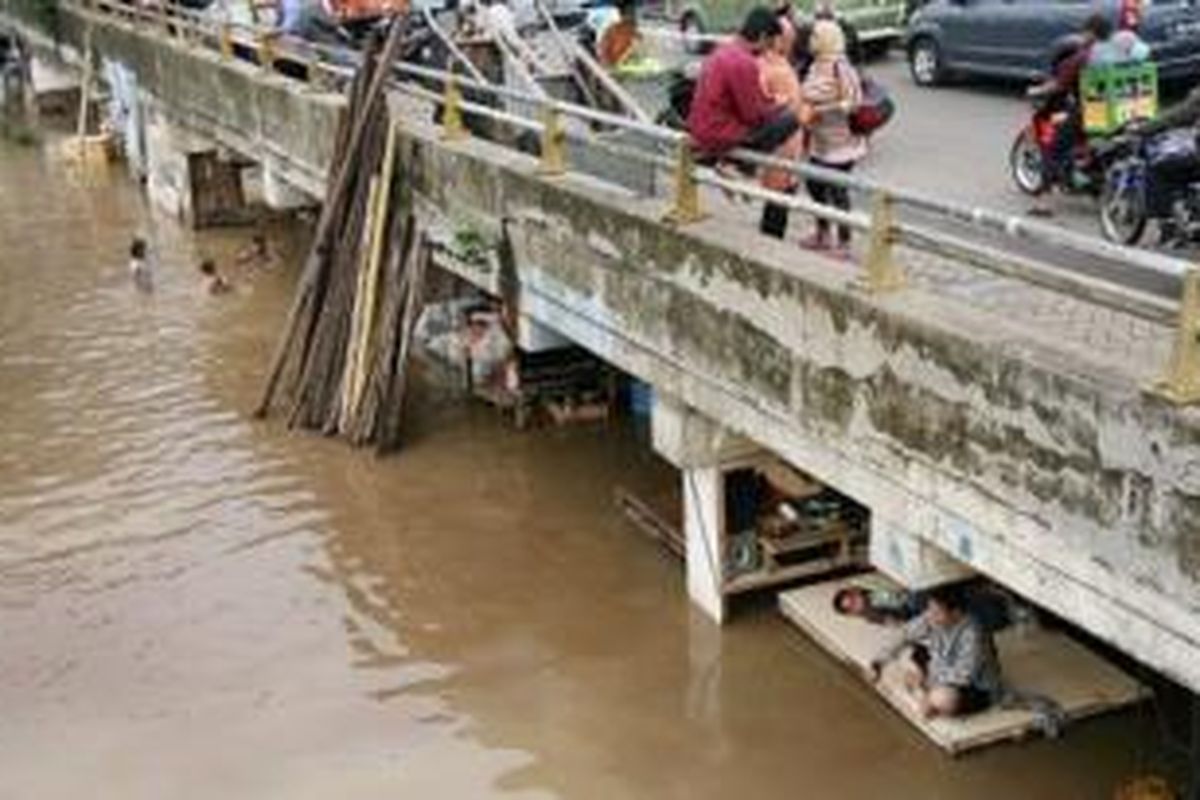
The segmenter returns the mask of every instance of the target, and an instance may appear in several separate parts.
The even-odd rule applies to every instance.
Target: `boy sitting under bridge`
[[[1002,684],[999,663],[992,634],[967,611],[963,593],[957,586],[933,588],[928,594],[924,611],[904,626],[899,640],[885,648],[870,664],[871,681],[878,681],[885,665],[907,651],[910,655],[905,676],[905,687],[915,695],[920,713],[926,718],[959,716],[977,713],[990,707],[1000,699]]]

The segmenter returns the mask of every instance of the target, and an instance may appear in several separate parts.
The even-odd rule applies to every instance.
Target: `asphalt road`
[[[897,50],[864,66],[866,71],[888,87],[897,105],[896,117],[874,140],[870,157],[861,165],[861,173],[880,182],[921,192],[964,205],[1025,217],[1033,203],[1015,187],[1009,174],[1008,155],[1013,140],[1027,121],[1032,108],[1024,96],[1024,85],[973,80],[931,89],[918,87],[911,81],[903,54]],[[1020,255],[1046,260],[1068,268],[1158,294],[1177,296],[1179,281],[1142,271],[1120,260],[1087,257],[997,236],[993,243]],[[1049,200],[1056,213],[1051,223],[1080,233],[1101,237],[1094,198],[1056,195]],[[1147,242],[1154,238],[1153,229],[1147,235]]]

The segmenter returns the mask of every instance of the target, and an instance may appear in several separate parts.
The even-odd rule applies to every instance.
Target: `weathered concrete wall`
[[[883,525],[930,542],[1193,686],[1200,682],[1200,412],[1175,409],[1144,393],[1118,366],[1062,349],[975,309],[914,289],[880,300],[854,290],[844,267],[756,237],[719,219],[678,231],[659,224],[660,206],[583,179],[540,180],[530,160],[475,142],[449,146],[415,129],[405,147],[416,180],[433,216],[495,234],[506,217],[519,259],[523,311],[870,505]],[[462,274],[486,287],[491,279],[474,268]]]
[[[270,164],[277,177],[318,198],[323,194],[326,173],[331,162],[337,126],[346,101],[341,95],[324,93],[237,60],[224,60],[216,53],[175,40],[166,41],[146,35],[148,31],[109,19],[95,18],[64,8],[58,18],[63,43],[78,47],[83,41],[85,24],[92,22],[92,47],[135,72],[140,89],[153,96],[170,113],[171,121],[258,161]]]
[[[928,541],[1194,687],[1200,683],[1200,411],[1175,409],[1142,392],[1131,371],[983,312],[914,288],[879,300],[850,288],[846,268],[757,237],[733,223],[715,219],[679,232],[660,225],[658,205],[585,178],[540,179],[529,159],[476,141],[446,146],[431,132],[413,128],[406,134],[405,155],[428,214],[448,225],[465,224],[495,234],[508,219],[519,261],[523,312],[866,503],[889,530]],[[191,125],[253,158],[275,158],[314,185],[325,174],[341,101],[178,44],[155,44],[120,26],[100,25],[95,43],[135,67],[142,85]],[[462,266],[464,276],[486,286],[495,280],[488,265]],[[67,37],[78,36],[78,19],[66,23]]]

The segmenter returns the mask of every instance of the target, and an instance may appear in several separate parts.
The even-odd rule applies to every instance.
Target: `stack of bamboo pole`
[[[374,445],[383,452],[399,445],[407,384],[407,372],[412,331],[421,308],[429,246],[413,215],[411,189],[397,154],[396,129],[389,119],[384,89],[391,66],[402,46],[403,21],[397,20],[390,28],[385,42],[373,41],[349,90],[349,104],[339,129],[328,191],[282,337],[275,354],[256,415],[265,416],[274,409],[286,410],[289,425],[346,437],[356,445]]]

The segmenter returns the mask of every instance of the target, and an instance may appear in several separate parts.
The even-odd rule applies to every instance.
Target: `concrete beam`
[[[867,506],[882,519],[909,521],[909,532],[1194,687],[1200,684],[1200,480],[1200,412],[1174,408],[1141,391],[1145,365],[1116,363],[1102,352],[1071,348],[1060,340],[917,287],[891,297],[868,297],[849,287],[845,268],[753,236],[734,222],[717,218],[680,230],[660,225],[661,205],[575,174],[549,183],[537,176],[533,160],[479,141],[446,144],[416,125],[406,132],[403,144],[430,225],[465,216],[494,227],[507,217],[518,259],[523,311],[729,429],[736,431]]]
[[[869,543],[869,557],[872,565],[909,588],[922,589],[971,577],[976,572],[965,564],[949,555],[946,551],[907,529],[907,520],[889,519],[879,514],[872,516]]]
[[[652,446],[657,453],[670,463],[680,469],[714,466],[750,457],[763,452],[759,446],[686,405],[677,399],[661,391],[656,391],[651,414]]]
[[[427,222],[448,227],[461,218],[492,232],[508,218],[518,262],[524,312],[713,420],[751,439],[871,508],[880,519],[906,521],[908,532],[1057,612],[1196,689],[1200,684],[1200,410],[1175,408],[1142,391],[1146,364],[1124,363],[1103,348],[1084,348],[917,286],[885,298],[855,292],[845,267],[750,234],[742,224],[718,218],[677,230],[662,226],[660,203],[579,175],[545,181],[530,158],[476,140],[447,144],[409,118],[401,147]],[[321,194],[342,100],[319,95],[245,65],[101,22],[96,28],[97,47],[132,64],[141,85],[170,104],[181,123],[257,160],[277,159]],[[462,275],[493,286],[487,265],[465,265]],[[80,38],[77,16],[64,14],[65,35]]]

